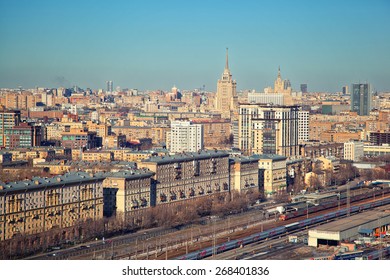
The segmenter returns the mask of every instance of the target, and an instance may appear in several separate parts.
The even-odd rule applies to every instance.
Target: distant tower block
[[[300,87],[302,93],[307,93],[307,84],[301,84]]]
[[[230,118],[237,109],[237,100],[236,85],[236,81],[232,79],[232,76],[229,69],[228,60],[228,49],[226,49],[226,59],[225,68],[221,78],[217,83],[217,90],[215,102],[215,109],[220,112],[221,112],[222,116],[226,118]]]

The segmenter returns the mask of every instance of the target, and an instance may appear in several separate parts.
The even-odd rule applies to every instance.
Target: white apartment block
[[[344,159],[349,160],[355,161],[359,161],[362,156],[363,158],[364,154],[364,146],[363,142],[350,141],[352,142],[348,142],[344,143]]]
[[[203,149],[203,138],[204,140],[203,131],[203,125],[199,124],[193,124],[189,121],[171,121],[170,145],[170,151],[174,153],[187,152],[196,152]]]
[[[302,110],[298,111],[298,143],[301,144],[301,143],[309,141],[309,112],[307,111],[300,111]]]

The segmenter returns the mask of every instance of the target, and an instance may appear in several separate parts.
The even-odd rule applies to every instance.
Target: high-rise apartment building
[[[294,157],[299,155],[298,134],[298,116],[299,106],[278,106],[263,104],[243,103],[239,105],[239,122],[238,141],[239,147],[246,155],[259,154],[276,154],[288,157]]]
[[[11,129],[16,126],[19,126],[21,118],[21,114],[19,110],[16,110],[12,111],[0,111],[0,147],[5,147],[6,145],[6,140],[5,133],[7,129]]]
[[[108,81],[106,82],[107,88],[107,92],[113,92],[113,81]]]
[[[342,94],[344,95],[349,94],[349,91],[348,86],[343,86],[342,89]]]
[[[222,117],[226,118],[230,118],[237,109],[237,100],[236,85],[236,81],[232,79],[232,76],[229,69],[228,62],[228,48],[226,51],[226,62],[224,71],[221,78],[217,83],[217,91],[215,101],[215,109],[221,113]]]
[[[309,141],[309,112],[307,111],[298,110],[298,143],[301,143]]]
[[[351,103],[351,111],[356,112],[360,115],[369,115],[370,112],[372,108],[371,102],[372,100],[372,94],[370,85],[368,83],[362,84],[358,83],[360,84],[352,84]]]
[[[203,124],[194,124],[189,121],[171,121],[171,131],[170,138],[171,144],[170,148],[171,152],[176,153],[183,152],[196,152],[203,149]]]
[[[301,84],[300,87],[301,92],[303,93],[307,93],[307,84]]]

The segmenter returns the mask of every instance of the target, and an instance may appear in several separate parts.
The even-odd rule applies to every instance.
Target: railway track
[[[212,233],[207,240],[195,242],[187,242],[184,240],[176,245],[182,244],[180,246],[168,247],[168,252],[164,249],[160,252],[154,255],[144,256],[145,251],[137,251],[138,259],[172,259],[200,249],[218,245],[230,240],[239,239],[244,238],[258,232],[264,231],[281,226],[293,223],[302,220],[302,217],[293,218],[286,221],[267,221],[269,222],[248,227],[247,223],[241,224],[243,228],[241,231],[229,232],[229,234],[222,235],[218,233],[216,239],[212,238]],[[339,208],[337,207],[331,208],[314,213],[309,213],[308,218],[322,215],[328,213],[333,212]],[[378,196],[375,200],[372,198],[365,200],[354,202],[349,205],[352,206],[369,203],[378,200]],[[120,258],[130,258],[134,259],[134,254],[127,254],[122,255],[118,255],[114,258],[122,259]],[[389,198],[390,194],[379,198]],[[339,209],[347,208],[344,206]],[[201,238],[198,235],[197,238]]]

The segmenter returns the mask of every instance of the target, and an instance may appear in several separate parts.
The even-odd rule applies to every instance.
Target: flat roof
[[[228,157],[229,153],[222,151],[209,150],[207,151],[193,152],[189,152],[172,155],[164,156],[153,156],[147,159],[142,160],[142,162],[154,162],[158,164],[174,163],[187,161],[205,159],[223,157]]]
[[[345,218],[338,220],[325,224],[318,226],[309,231],[324,232],[340,232],[348,230],[352,228],[355,228],[367,223],[371,222],[376,221],[381,218],[390,217],[390,212],[382,211],[386,209],[390,211],[390,206],[381,207],[376,210],[372,210],[368,211]]]

